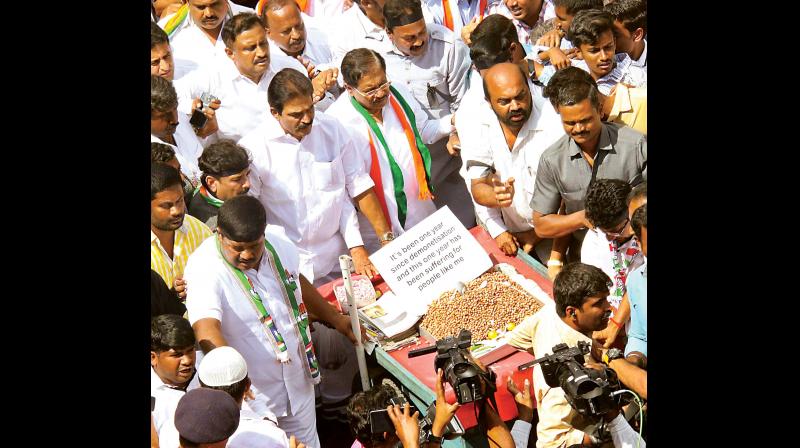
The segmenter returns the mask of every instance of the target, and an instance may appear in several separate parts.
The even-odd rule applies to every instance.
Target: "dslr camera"
[[[444,377],[454,390],[458,403],[462,404],[479,401],[488,398],[493,398],[496,389],[495,382],[496,376],[493,371],[483,372],[471,359],[468,349],[472,344],[470,331],[462,329],[457,338],[450,336],[436,341],[436,345],[410,351],[407,356],[410,358],[436,352],[435,369],[441,368],[444,373]]]
[[[601,371],[584,367],[584,355],[590,352],[590,344],[584,341],[579,341],[576,347],[569,347],[563,343],[553,346],[552,353],[520,366],[520,371],[536,364],[541,364],[542,373],[548,386],[555,388],[559,387],[564,390],[567,401],[580,415],[599,418],[608,412],[629,402],[615,393],[623,387],[614,370],[607,368]]]

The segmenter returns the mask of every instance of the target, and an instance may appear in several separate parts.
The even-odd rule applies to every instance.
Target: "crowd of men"
[[[602,362],[614,369],[627,387],[646,399],[647,335],[646,317],[647,43],[646,0],[267,0],[253,2],[222,0],[152,0],[151,37],[151,349],[152,443],[163,448],[206,446],[321,446],[316,423],[319,404],[326,417],[340,418],[364,447],[387,446],[405,440],[400,431],[377,440],[363,434],[364,402],[387,404],[379,397],[353,396],[357,367],[349,318],[327,303],[315,288],[342,277],[338,256],[351,255],[356,273],[372,276],[378,273],[368,256],[446,205],[466,228],[482,226],[507,256],[524,251],[545,265],[554,284],[555,301],[516,327],[511,345],[542,356],[558,343],[595,342],[588,364]],[[537,365],[532,376],[536,447],[600,446],[605,442],[584,425],[559,388],[548,388]],[[530,424],[515,426],[508,437],[494,435],[514,446],[527,446]],[[391,415],[398,425],[409,418],[395,409]]]

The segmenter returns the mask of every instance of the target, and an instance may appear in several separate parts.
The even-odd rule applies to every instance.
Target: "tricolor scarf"
[[[307,14],[311,13],[310,12],[311,6],[311,2],[308,0],[295,0],[301,11]],[[261,17],[265,6],[266,0],[259,0],[255,8],[257,16]]]
[[[206,203],[217,208],[221,207],[224,202],[221,200],[215,197],[210,193],[207,190],[203,184],[195,190],[195,194],[199,194]]]
[[[613,289],[611,292],[611,296],[622,298],[625,292],[625,286],[628,273],[628,268],[634,258],[640,253],[640,249],[636,241],[622,253],[619,249],[619,244],[615,239],[608,243],[612,258],[612,264],[614,272],[613,285]]]
[[[402,171],[393,156],[380,129],[374,119],[369,113],[355,98],[351,96],[351,103],[367,122],[372,160],[370,175],[380,194],[377,195],[387,222],[391,222],[383,193],[382,181],[380,173],[380,168],[372,135],[375,134],[382,146],[389,162],[398,212],[398,220],[401,226],[404,227],[407,214],[407,200],[404,190],[404,181]],[[394,87],[390,87],[389,103],[400,121],[409,144],[415,169],[416,178],[419,188],[419,200],[429,200],[433,198],[430,180],[430,171],[431,159],[429,150],[422,140],[416,127],[415,116],[411,108]]]
[[[296,292],[298,288],[297,282],[289,272],[285,270],[273,246],[265,239],[265,248],[273,274],[281,279],[283,300],[292,313],[293,327],[303,344],[305,356],[303,357],[303,363],[312,382],[317,385],[321,380],[318,362],[312,345],[308,316],[304,303],[297,303]],[[268,310],[248,277],[240,270],[234,266],[224,257],[219,239],[216,239],[218,252],[225,265],[238,281],[240,287],[254,309],[260,315],[259,319],[264,327],[267,338],[273,347],[278,359],[281,363],[288,363],[290,359],[285,342]]]
[[[450,8],[450,1],[458,1],[456,0],[442,0],[444,26],[454,32],[453,14]],[[484,15],[487,5],[487,0],[480,0],[479,7],[480,19],[483,20]]]
[[[182,5],[165,25],[164,30],[171,40],[174,34],[178,30],[188,17],[188,2]],[[230,19],[233,15],[230,5],[228,2],[228,10],[227,14]]]

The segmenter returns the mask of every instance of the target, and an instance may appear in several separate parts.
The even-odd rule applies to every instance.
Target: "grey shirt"
[[[569,135],[565,135],[548,148],[541,156],[535,181],[535,187],[530,205],[532,210],[546,215],[558,212],[562,197],[565,202],[567,215],[584,209],[584,201],[592,175],[592,169],[582,155],[579,147]],[[634,186],[647,179],[647,149],[646,136],[630,127],[614,123],[603,123],[595,161],[601,160],[597,170],[596,178],[622,179]]]

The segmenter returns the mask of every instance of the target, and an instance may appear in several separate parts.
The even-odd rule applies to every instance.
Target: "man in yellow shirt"
[[[167,285],[174,289],[182,300],[186,298],[186,285],[183,279],[183,271],[189,256],[211,233],[210,229],[198,219],[186,214],[186,208],[180,174],[175,168],[161,163],[151,163],[151,269],[157,272],[164,280]]]

